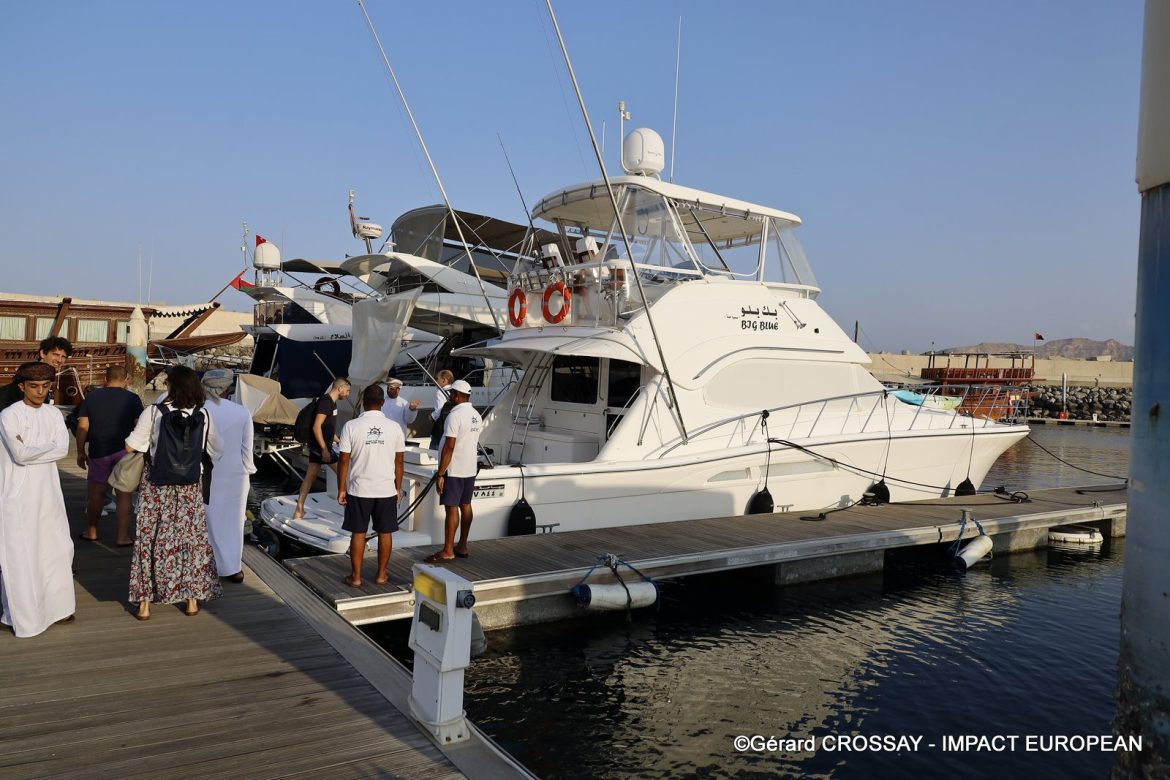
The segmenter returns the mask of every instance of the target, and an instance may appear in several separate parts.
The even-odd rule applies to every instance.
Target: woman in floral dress
[[[198,614],[198,600],[209,600],[223,595],[207,530],[206,518],[200,483],[185,485],[155,485],[150,480],[149,462],[143,473],[130,576],[129,599],[139,603],[138,620],[149,620],[151,602],[172,604],[186,601],[186,615]],[[210,417],[203,408],[205,397],[198,376],[192,369],[180,366],[169,370],[166,400],[145,409],[126,443],[127,450],[156,454],[164,411],[179,410],[184,416],[203,415],[206,434],[206,450],[213,458],[219,455],[221,443]]]

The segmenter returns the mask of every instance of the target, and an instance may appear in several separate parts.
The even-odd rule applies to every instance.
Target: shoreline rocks
[[[1132,388],[1096,387],[1071,387],[1067,389],[1066,405],[1068,419],[1091,420],[1096,413],[1098,421],[1129,421],[1132,407]],[[1030,400],[1030,416],[1048,418],[1059,418],[1062,410],[1062,395],[1061,386],[1031,386],[1026,389],[1032,396]]]

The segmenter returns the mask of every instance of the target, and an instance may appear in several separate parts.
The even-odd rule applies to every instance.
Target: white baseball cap
[[[448,393],[456,392],[470,396],[472,389],[468,382],[464,380],[456,380],[449,385],[447,389]]]

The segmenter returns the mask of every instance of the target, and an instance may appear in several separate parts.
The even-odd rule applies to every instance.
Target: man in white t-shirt
[[[343,529],[352,534],[350,549],[352,573],[342,579],[347,586],[357,589],[361,584],[361,566],[366,544],[366,536],[371,523],[378,538],[376,585],[388,583],[387,569],[392,547],[392,533],[398,529],[397,501],[402,485],[405,441],[399,426],[390,423],[382,412],[385,395],[381,387],[375,384],[366,388],[362,393],[363,413],[345,424],[339,440],[338,503],[345,507]]]
[[[482,424],[479,413],[470,403],[471,387],[465,380],[456,380],[446,388],[453,406],[446,419],[443,436],[439,444],[440,459],[436,486],[439,493],[441,506],[445,507],[445,541],[443,549],[424,560],[430,564],[468,557],[467,540],[473,517],[471,502],[478,465],[478,445]],[[456,528],[460,531],[458,545],[453,544]]]
[[[399,425],[405,438],[409,425],[414,422],[417,416],[417,410],[420,404],[418,399],[409,402],[399,396],[403,383],[400,379],[390,378],[386,382],[386,399],[382,410],[387,419],[394,421]]]

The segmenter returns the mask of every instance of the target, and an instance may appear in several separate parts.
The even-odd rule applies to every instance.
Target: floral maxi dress
[[[189,598],[208,600],[222,596],[222,591],[207,530],[206,518],[200,484],[182,485],[155,485],[149,481],[149,465],[144,471],[136,524],[137,536],[134,544],[130,571],[129,600],[134,603],[144,600],[166,604],[182,602]]]

